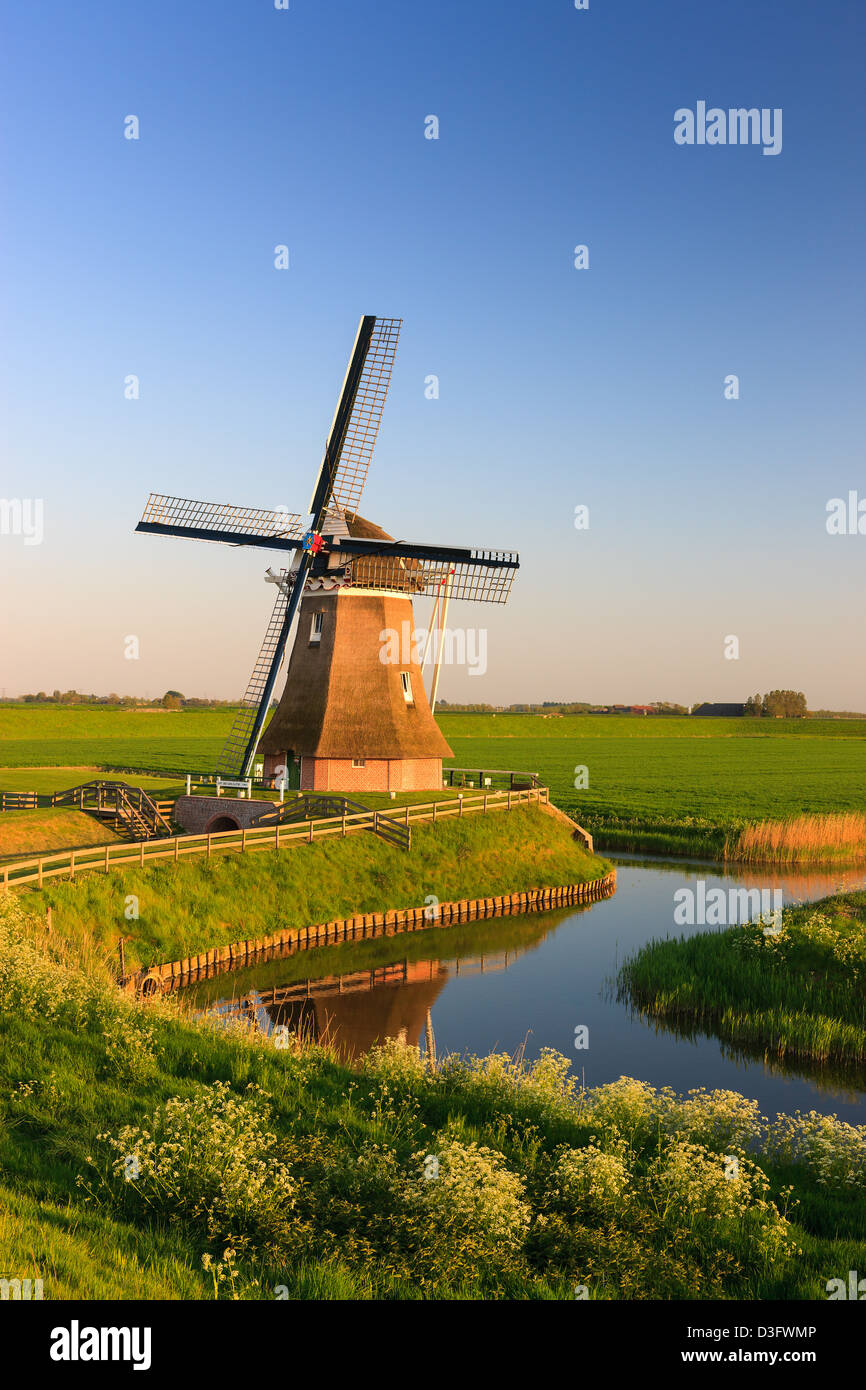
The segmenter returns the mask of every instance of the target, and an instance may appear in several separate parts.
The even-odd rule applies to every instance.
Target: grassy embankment
[[[568,1061],[548,1052],[531,1068],[501,1058],[446,1062],[431,1072],[413,1048],[374,1050],[354,1072],[321,1046],[276,1047],[260,1036],[195,1023],[171,999],[144,1006],[118,993],[103,967],[26,916],[27,900],[11,894],[0,901],[0,1261],[5,1277],[42,1278],[45,1298],[274,1298],[280,1285],[294,1298],[823,1299],[829,1281],[861,1268],[866,1247],[865,1130],[808,1117],[765,1124],[753,1103],[730,1091],[677,1098],[629,1079],[583,1093],[567,1077]]]
[[[817,904],[785,910],[778,934],[752,923],[674,940],[652,941],[626,962],[620,973],[620,987],[643,1014],[662,1020],[680,1033],[707,1032],[750,1054],[763,1054],[768,1060],[829,1067],[863,1086],[866,1075],[866,892],[855,892],[832,897]]]
[[[460,766],[538,770],[556,803],[593,832],[600,848],[723,857],[744,829],[759,822],[866,811],[866,721],[721,719],[690,717],[577,716],[551,720],[527,715],[465,715],[444,713],[438,720]],[[176,778],[159,779],[160,771],[201,771],[213,767],[231,722],[231,711],[138,712],[77,707],[1,707],[0,716],[0,785],[11,790],[52,774],[39,771],[12,785],[9,770],[54,764],[65,769],[101,767],[150,770],[152,784],[179,790]],[[815,858],[832,857],[835,851],[818,836],[811,850]],[[577,767],[588,768],[589,786],[578,791],[574,785]],[[35,789],[52,790],[51,781]],[[122,773],[130,781],[145,780]]]
[[[79,941],[90,940],[109,953],[120,935],[127,936],[126,959],[131,966],[167,961],[249,937],[363,913],[424,904],[429,895],[448,901],[589,881],[609,871],[609,862],[589,855],[564,824],[534,805],[413,828],[413,849],[408,854],[367,833],[274,851],[195,858],[184,862],[85,874],[71,882],[57,881],[34,893],[22,890],[38,912],[51,905],[56,930]],[[124,916],[131,894],[137,901],[138,917],[129,920]]]
[[[66,807],[58,807],[35,810],[9,811],[0,815],[0,858],[16,855],[40,855],[63,849],[88,847],[117,842],[119,837],[106,825],[85,813]]]

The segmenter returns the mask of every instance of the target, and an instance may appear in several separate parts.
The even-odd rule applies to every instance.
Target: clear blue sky
[[[866,7],[858,0],[734,0],[724,5],[592,0],[584,13],[569,0],[412,3],[407,0],[295,0],[282,12],[268,0],[90,1],[85,5],[2,5],[2,497],[44,499],[44,543],[0,535],[0,683],[9,693],[53,687],[234,696],[243,690],[272,601],[261,554],[132,534],[149,490],[304,510],[360,314],[404,317],[404,337],[362,511],[399,536],[520,549],[522,569],[507,609],[454,604],[448,622],[488,628],[488,674],[444,671],[444,699],[735,699],[775,685],[805,689],[812,705],[864,709],[866,536],[827,536],[826,501],[865,487],[863,397]],[[703,101],[718,107],[783,108],[783,152],[766,158],[759,147],[680,147],[673,142],[674,111]],[[290,246],[291,269],[274,270],[274,245]],[[141,638],[141,660],[123,660],[127,634]],[[590,530],[573,529],[577,503],[590,506]],[[575,244],[589,245],[589,270],[573,269]],[[723,399],[727,374],[740,376],[740,400]],[[123,398],[127,374],[140,377],[140,400]],[[140,140],[124,139],[124,117],[139,116]],[[739,636],[740,660],[723,657],[727,635]],[[440,399],[424,399],[427,375],[440,377]],[[429,114],[440,119],[439,141],[423,138]]]

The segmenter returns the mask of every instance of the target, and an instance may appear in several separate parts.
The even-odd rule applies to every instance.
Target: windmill
[[[290,783],[318,790],[386,790],[441,786],[441,759],[452,754],[434,721],[421,676],[438,616],[439,636],[432,696],[434,705],[449,601],[506,602],[519,562],[516,553],[402,542],[358,515],[357,507],[368,473],[391,376],[402,320],[362,316],[309,507],[309,521],[279,509],[258,509],[151,494],[136,530],[166,536],[179,536],[292,554],[288,567],[264,575],[277,589],[275,604],[245,696],[216,769],[225,777],[248,776],[258,749],[264,757],[266,777],[282,774]],[[412,597],[433,596],[434,608],[422,661],[413,642],[401,642],[395,658],[383,656],[383,634],[412,635]],[[299,621],[283,696],[263,739],[265,721],[295,615]]]

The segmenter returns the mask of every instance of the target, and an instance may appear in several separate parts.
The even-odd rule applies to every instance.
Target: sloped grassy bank
[[[119,838],[113,831],[96,819],[78,810],[58,807],[35,810],[7,811],[0,816],[0,858],[16,855],[36,856],[70,848],[82,848],[116,842]]]
[[[192,1022],[171,999],[143,1005],[119,993],[99,964],[84,968],[75,950],[48,939],[17,897],[0,899],[0,1258],[6,1277],[42,1278],[45,1298],[128,1298],[300,1298],[826,1298],[827,1282],[860,1267],[866,1234],[866,1131],[825,1119],[763,1121],[752,1102],[730,1091],[680,1097],[628,1079],[590,1091],[577,1090],[566,1059],[549,1052],[531,1067],[500,1057],[448,1061],[431,1073],[413,1048],[393,1046],[374,1052],[353,1072],[322,1047],[277,1048],[258,1036]]]
[[[827,898],[817,904],[785,910],[778,934],[753,923],[684,938],[650,942],[622,965],[618,984],[639,1010],[681,1029],[699,1029],[748,1050],[760,1049],[767,1057],[779,1061],[842,1064],[866,1086],[866,893],[860,891]]]
[[[59,882],[27,897],[39,912],[52,905],[55,930],[72,939],[93,941],[110,952],[121,934],[127,937],[126,960],[130,967],[175,959],[256,935],[362,913],[422,905],[430,895],[444,901],[592,881],[610,870],[609,862],[588,854],[566,826],[534,805],[507,812],[469,816],[438,825],[413,828],[412,851],[404,852],[367,833],[282,850],[198,858],[183,862],[84,875],[73,882]]]

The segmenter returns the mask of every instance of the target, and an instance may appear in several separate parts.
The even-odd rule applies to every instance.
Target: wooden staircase
[[[122,782],[94,780],[53,794],[51,800],[51,806],[70,805],[111,824],[114,829],[121,830],[137,841],[173,835],[172,827],[151,798],[141,789]]]

